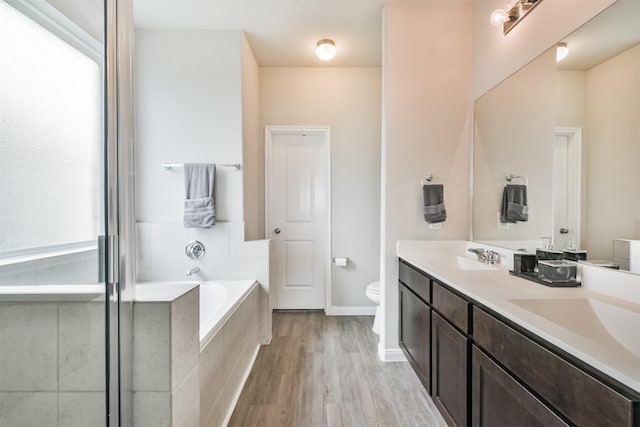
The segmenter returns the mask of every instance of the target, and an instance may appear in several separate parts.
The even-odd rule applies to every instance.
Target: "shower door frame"
[[[105,278],[106,296],[105,300],[106,400],[106,427],[133,426],[132,377],[132,319],[133,301],[135,297],[133,264],[134,256],[135,219],[133,197],[133,166],[135,162],[133,144],[133,93],[132,62],[133,38],[133,9],[132,0],[104,0],[105,32],[105,181],[104,202],[106,207],[105,230]]]

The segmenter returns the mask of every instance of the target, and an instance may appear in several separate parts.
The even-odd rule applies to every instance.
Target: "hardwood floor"
[[[377,337],[371,330],[373,316],[328,317],[318,312],[276,312],[273,317],[273,338],[271,344],[261,348],[229,424],[235,426],[440,426],[446,425],[431,400],[407,362],[382,363],[377,356]]]

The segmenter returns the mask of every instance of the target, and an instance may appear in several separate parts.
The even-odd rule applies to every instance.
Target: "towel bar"
[[[162,163],[161,166],[166,170],[170,170],[174,168],[179,168],[184,167],[184,164],[180,164]],[[229,164],[215,163],[216,167],[233,167],[240,171],[241,168],[241,164],[237,163],[233,164]]]
[[[528,178],[525,176],[518,176],[511,174],[507,174],[505,177],[506,181],[511,182],[515,179],[520,179],[524,180],[525,185],[529,186],[528,185]]]
[[[426,184],[430,182],[434,179],[433,174],[430,173],[426,175],[425,176],[421,181],[422,186],[423,185],[428,185]]]

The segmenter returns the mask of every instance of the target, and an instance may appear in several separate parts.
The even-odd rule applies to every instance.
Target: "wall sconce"
[[[497,9],[492,12],[490,19],[491,24],[496,26],[501,25],[503,26],[503,34],[506,34],[517,24],[537,5],[543,1],[541,0],[512,0],[507,4],[505,9]]]
[[[317,42],[317,46],[315,50],[316,56],[320,59],[326,61],[330,60],[336,56],[337,50],[335,46],[335,42],[330,39],[323,39]]]
[[[569,49],[566,42],[561,42],[557,44],[556,51],[556,62],[559,62],[566,58],[566,57],[569,53]]]

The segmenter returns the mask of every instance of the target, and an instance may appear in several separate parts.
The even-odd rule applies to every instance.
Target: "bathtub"
[[[257,286],[257,282],[249,280],[243,281],[232,281],[200,282],[200,346],[202,351],[209,343],[244,300],[253,289]]]
[[[208,282],[149,282],[136,284],[136,302],[134,306],[134,372],[134,391],[140,403],[134,402],[134,415],[141,425],[154,425],[154,415],[167,420],[188,420],[187,424],[208,427],[224,425],[229,419],[260,347],[258,336],[259,316],[259,286],[255,280],[236,280]],[[155,402],[157,406],[149,410],[145,399]],[[157,399],[158,391],[162,392],[166,401]],[[188,403],[199,397],[200,405]],[[167,380],[158,385],[158,378]],[[136,346],[135,342],[143,342],[143,346]],[[194,313],[199,309],[199,319]],[[142,335],[137,338],[136,331]]]
[[[199,334],[201,350],[205,348],[251,291],[257,286],[257,282],[250,280],[231,280],[227,281],[179,282],[145,282],[136,284],[136,300],[147,302],[171,301],[191,290],[196,286],[200,286],[199,313]]]

